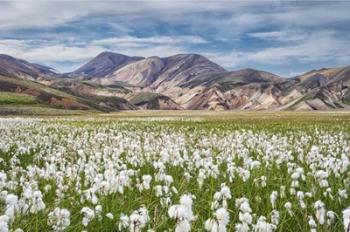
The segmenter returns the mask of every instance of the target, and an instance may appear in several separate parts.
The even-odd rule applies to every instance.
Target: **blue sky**
[[[29,61],[51,66],[62,72],[72,71],[101,52],[106,50],[133,56],[167,56],[179,53],[198,53],[204,55],[230,71],[248,67],[265,70],[284,76],[293,76],[309,70],[325,67],[346,66],[350,65],[350,1],[215,1],[185,0],[127,1],[42,1],[25,1],[0,1],[0,53],[12,55]]]

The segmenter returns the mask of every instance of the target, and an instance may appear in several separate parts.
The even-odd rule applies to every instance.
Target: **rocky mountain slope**
[[[182,109],[201,110],[228,110],[232,109],[251,110],[319,110],[346,109],[350,108],[350,67],[314,70],[293,78],[284,78],[268,72],[251,69],[246,69],[235,71],[228,71],[203,56],[195,54],[180,54],[168,57],[133,57],[107,52],[100,54],[82,67],[70,73],[62,74],[54,73],[53,69],[4,55],[0,55],[0,73],[7,78],[25,79],[34,83],[39,82],[52,89],[66,93],[79,99],[80,104],[86,103],[87,107],[97,110],[111,111],[117,110],[152,109],[178,110]],[[14,88],[0,91],[16,91]]]
[[[20,78],[32,80],[41,80],[43,81],[47,79],[50,79],[59,77],[59,74],[55,73],[53,68],[52,70],[52,68],[37,64],[27,62],[27,61],[15,58],[7,55],[1,54],[0,55],[0,73],[1,75],[10,76],[20,77]]]
[[[82,77],[85,79],[104,77],[109,74],[110,74],[126,65],[142,59],[142,57],[131,57],[120,54],[113,53],[109,52],[103,52],[93,59],[78,69],[73,72],[68,74],[71,77]]]
[[[36,82],[15,77],[8,77],[0,75],[0,93],[14,93],[14,95],[5,95],[6,99],[11,101],[9,97],[14,97],[14,101],[19,94],[23,98],[32,99],[33,106],[38,106],[48,108],[71,110],[92,110],[106,112],[111,112],[117,110],[133,110],[137,108],[126,100],[115,96],[107,96],[92,94],[88,91],[87,92],[81,91],[72,92],[70,89],[50,87]],[[24,105],[19,102],[13,101],[16,107],[20,107]],[[0,95],[0,103],[1,101],[2,94]]]

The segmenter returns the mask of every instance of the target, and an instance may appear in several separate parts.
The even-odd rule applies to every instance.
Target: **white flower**
[[[297,194],[297,196],[299,200],[299,204],[302,209],[305,209],[306,207],[306,205],[304,201],[305,196],[304,192],[300,191],[298,191]]]
[[[218,224],[216,220],[214,219],[207,219],[205,222],[204,226],[205,230],[212,232],[218,232]]]
[[[48,184],[48,186],[47,184],[44,188],[44,192],[47,193],[52,189],[52,186]]]
[[[284,207],[286,208],[290,216],[292,216],[293,215],[292,206],[291,202],[286,202],[288,203],[285,203]]]
[[[315,202],[314,207],[316,210],[316,217],[320,225],[323,225],[325,223],[325,219],[326,213],[325,204],[321,201],[320,200]]]
[[[9,223],[10,219],[7,215],[3,215],[1,216],[0,217],[0,232],[9,232]]]
[[[249,202],[247,198],[239,198],[238,200],[237,198],[235,204],[238,209],[239,207],[239,219],[241,223],[236,224],[236,231],[240,231],[241,232],[245,231],[249,231],[249,225],[251,225],[253,220],[252,214],[251,216],[252,211],[250,207]]]
[[[308,223],[310,227],[310,231],[313,232],[317,232],[317,225],[315,221],[311,215],[310,217],[309,215],[308,220],[309,218]]]
[[[101,205],[96,205],[95,207],[95,211],[96,215],[101,222],[102,219],[102,212],[103,210]]]
[[[264,216],[260,216],[257,222],[257,223],[254,227],[254,231],[257,232],[271,232],[275,230],[277,228],[276,225],[272,224],[266,222],[266,218]]]
[[[340,198],[340,200],[343,199],[347,199],[348,198],[348,194],[346,189],[339,189],[338,192],[338,194]]]
[[[226,208],[227,208],[227,199],[231,199],[232,198],[230,189],[224,183],[222,184],[221,185],[221,189],[220,191],[215,193],[214,196],[214,200],[211,206],[212,210],[213,210],[217,209],[220,205],[220,201],[221,203],[221,207]]]
[[[150,189],[150,184],[152,180],[152,176],[150,175],[143,175],[142,178],[142,183],[138,184],[138,186],[137,186],[140,192],[141,191]]]
[[[277,191],[273,191],[270,196],[270,201],[273,209],[277,208],[276,207],[276,202],[278,195]]]
[[[274,209],[271,213],[271,220],[272,224],[276,225],[276,227],[279,223],[280,217],[279,211],[275,210]]]
[[[6,208],[5,215],[6,215],[11,219],[13,220],[16,212],[18,208],[18,196],[17,196],[13,194],[8,194],[6,197]]]
[[[178,222],[175,229],[175,232],[189,232],[191,228],[190,222],[187,220],[182,220]]]
[[[235,231],[238,232],[250,232],[250,229],[248,224],[244,223],[239,223],[235,225]]]
[[[193,195],[187,194],[183,195],[180,198],[180,204],[187,207],[188,208],[192,208],[193,200]]]
[[[285,186],[281,185],[283,186],[280,186],[280,196],[281,198],[285,198],[286,197],[285,188],[286,190]]]
[[[118,227],[119,231],[123,229],[124,229],[128,228],[130,224],[130,220],[128,216],[123,214],[122,213],[119,220]]]
[[[107,212],[106,217],[112,220],[114,219],[114,217],[112,213],[108,213]]]
[[[161,197],[163,195],[162,186],[161,185],[157,185],[154,187],[155,191],[155,196],[157,197]]]
[[[215,214],[216,218],[220,225],[221,224],[225,226],[228,224],[229,220],[229,215],[228,211],[224,208],[219,208],[221,209],[216,210]]]
[[[205,228],[207,231],[214,232],[226,232],[226,227],[229,222],[229,214],[225,208],[220,208],[215,211],[215,219],[210,219],[206,220],[205,224]]]
[[[350,207],[346,208],[348,209],[343,210],[343,223],[345,231],[345,232],[349,231],[350,227]]]
[[[2,190],[6,185],[7,176],[6,173],[0,171],[0,190]]]
[[[191,222],[197,219],[196,218],[193,213],[192,211],[192,207],[193,199],[192,201],[193,196],[188,194],[186,194],[181,196],[180,200],[180,204],[176,205],[173,205],[169,208],[168,213],[169,217],[175,219],[177,224],[176,225],[175,231],[180,232],[186,232],[190,230],[190,222]]]
[[[24,230],[20,228],[16,228],[18,229],[14,230],[14,232],[24,232]]]
[[[81,211],[81,214],[82,212],[84,216],[83,217],[82,223],[84,226],[85,228],[90,222],[90,221],[94,219],[95,217],[95,211],[87,207],[83,207]]]
[[[142,230],[146,225],[150,219],[149,218],[148,210],[144,207],[141,207],[141,208],[132,212],[130,216],[129,216],[122,214],[121,213],[120,219],[118,225],[118,229],[120,230],[129,228],[130,231],[134,232],[138,232]]]
[[[240,212],[239,215],[239,219],[240,221],[249,225],[252,224],[252,219],[253,221],[252,215],[249,213]]]
[[[48,225],[50,225],[52,227],[53,231],[62,231],[66,229],[70,224],[70,212],[66,209],[61,209],[57,207],[56,207],[52,213],[51,211],[48,215]]]
[[[334,224],[336,215],[335,212],[331,211],[328,211],[326,215],[327,215],[327,225],[330,226],[330,225]]]
[[[36,213],[42,210],[46,207],[42,199],[42,195],[41,191],[37,190],[39,191],[34,191],[31,200],[31,205],[30,212],[32,213]]]

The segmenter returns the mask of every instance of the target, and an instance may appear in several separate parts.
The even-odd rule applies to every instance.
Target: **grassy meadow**
[[[0,227],[13,231],[175,231],[179,232],[194,231],[261,231],[346,231],[350,220],[350,135],[350,112],[256,112],[226,111],[222,112],[200,111],[127,111],[110,114],[99,114],[95,113],[73,116],[58,116],[2,117],[0,121]]]

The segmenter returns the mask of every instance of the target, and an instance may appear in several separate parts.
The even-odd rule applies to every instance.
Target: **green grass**
[[[34,164],[43,169],[55,154],[62,153],[66,160],[65,165],[73,165],[78,158],[77,150],[82,149],[86,151],[89,158],[99,153],[108,152],[108,148],[120,148],[122,143],[123,151],[118,159],[124,163],[137,153],[142,160],[150,152],[150,160],[145,159],[145,163],[140,166],[129,164],[128,168],[138,169],[138,176],[145,174],[154,174],[156,171],[152,165],[152,156],[158,156],[161,149],[170,143],[174,145],[173,152],[187,152],[191,156],[195,149],[210,150],[212,157],[218,158],[230,151],[225,151],[221,142],[206,143],[206,138],[218,138],[222,140],[230,135],[244,131],[266,135],[271,141],[275,135],[283,141],[283,137],[288,143],[288,148],[296,158],[299,153],[296,146],[304,135],[310,138],[309,142],[302,146],[304,150],[301,156],[305,157],[310,150],[311,145],[327,148],[324,153],[332,151],[337,155],[342,155],[336,148],[323,143],[320,139],[321,135],[326,134],[333,136],[344,135],[340,142],[350,143],[350,112],[241,112],[179,111],[135,111],[101,115],[95,114],[93,118],[87,115],[57,118],[42,117],[43,121],[38,124],[21,126],[24,130],[19,134],[15,128],[4,129],[0,132],[6,132],[10,135],[16,135],[14,142],[20,145],[27,144],[33,148],[25,153],[20,153],[18,146],[14,145],[6,152],[0,150],[0,155],[5,161],[0,164],[0,170],[10,171],[12,163],[19,163],[24,168]],[[188,166],[166,165],[166,173],[174,177],[174,185],[180,193],[172,197],[173,203],[177,203],[181,194],[190,193],[195,195],[193,210],[198,218],[192,225],[192,231],[203,231],[203,222],[213,215],[210,206],[214,193],[220,189],[220,183],[227,183],[231,190],[233,197],[228,203],[230,215],[229,231],[234,231],[234,225],[239,221],[238,212],[234,205],[235,199],[243,196],[248,198],[253,212],[258,216],[263,215],[269,218],[272,209],[268,199],[271,191],[278,190],[281,185],[290,185],[291,181],[286,164],[267,166],[264,162],[265,146],[250,144],[250,140],[244,140],[241,145],[248,150],[251,157],[264,163],[262,167],[251,172],[251,178],[245,183],[239,176],[231,184],[225,175],[227,168],[224,164],[219,164],[220,175],[216,178],[211,177],[206,180],[202,189],[198,188],[195,171],[190,174],[194,177],[188,182],[184,181],[183,173]],[[81,194],[75,190],[75,182],[70,183],[63,200],[57,203],[55,193],[59,187],[54,176],[46,180],[38,174],[33,176],[38,182],[41,191],[48,183],[52,186],[51,190],[43,196],[47,208],[38,215],[30,214],[16,218],[13,224],[15,228],[19,227],[27,231],[49,231],[51,227],[47,226],[47,214],[57,206],[69,209],[71,213],[71,225],[66,231],[117,231],[116,222],[121,213],[129,214],[144,204],[150,212],[152,229],[156,231],[174,230],[175,222],[167,217],[167,208],[161,207],[153,189],[140,192],[138,190],[126,188],[124,194],[116,193],[98,196],[104,213],[111,212],[115,218],[112,222],[104,216],[101,221],[94,219],[86,229],[81,225],[82,215],[80,211],[83,206],[95,207],[90,203],[81,201]],[[306,175],[306,180],[301,182],[300,190],[309,191],[315,186],[315,197],[305,199],[308,207],[304,210],[298,207],[298,200],[287,192],[287,199],[277,199],[277,205],[281,219],[277,231],[281,232],[298,231],[310,231],[306,216],[314,214],[313,202],[320,199],[327,205],[327,209],[337,212],[336,224],[329,228],[325,226],[319,226],[317,231],[325,232],[332,231],[343,231],[341,211],[349,205],[349,201],[341,202],[323,196],[323,190],[317,187],[313,178]],[[339,188],[350,188],[343,183],[348,176],[335,177],[331,174],[329,181],[334,192]],[[267,186],[262,188],[254,184],[254,179],[263,175],[267,177]],[[283,206],[287,200],[292,202],[295,216],[289,217]],[[311,171],[303,159],[293,161],[307,171]],[[106,164],[104,160],[96,160],[96,165],[101,165],[99,172],[103,173]],[[187,143],[179,151],[174,148],[182,142]],[[234,161],[237,166],[242,165],[242,160],[236,157]],[[40,138],[44,138],[50,146],[45,147]],[[166,140],[166,135],[176,135],[170,140]],[[153,117],[163,119],[159,121],[152,121]],[[22,191],[19,187],[15,189],[19,195]],[[65,176],[64,182],[68,183],[69,176]],[[57,170],[65,166],[56,165]],[[179,137],[185,138],[185,140],[175,140]],[[32,137],[28,137],[29,132],[33,133]],[[232,142],[228,147],[237,145]],[[85,143],[78,143],[80,138]],[[109,136],[100,137],[102,133]],[[134,177],[132,183],[137,183]]]
[[[25,94],[9,92],[0,92],[0,105],[31,105],[39,103],[38,99],[34,96],[32,96]]]
[[[140,103],[150,102],[154,101],[157,97],[163,96],[162,94],[156,93],[141,93],[139,94],[130,100],[131,103],[135,105],[142,104]]]
[[[10,77],[0,76],[0,81],[11,83],[19,86],[24,87],[31,89],[39,90],[43,92],[61,97],[68,98],[73,98],[75,97],[71,95],[62,91],[52,88],[42,84],[31,81],[26,80],[17,78]]]
[[[52,108],[50,106],[41,104],[36,104],[34,105],[0,105],[0,115],[3,116],[36,116],[52,116],[73,115],[94,115],[98,113],[98,111],[92,110],[71,110]]]
[[[2,76],[0,74],[0,92],[4,91],[8,91],[5,86],[9,85],[12,86],[11,89],[16,88],[25,89],[29,89],[39,93],[38,100],[39,100],[46,105],[49,98],[54,97],[60,99],[66,99],[83,105],[87,108],[91,108],[91,110],[97,110],[103,112],[108,112],[113,110],[110,108],[101,106],[99,102],[95,99],[90,99],[83,96],[79,96],[74,93],[70,93],[69,91],[64,91],[57,89],[35,82],[17,78]],[[1,88],[2,83],[4,86],[4,88]]]

